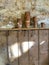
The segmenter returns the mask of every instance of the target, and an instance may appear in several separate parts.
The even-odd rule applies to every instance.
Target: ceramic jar
[[[20,18],[18,19],[17,20],[17,26],[18,28],[22,28],[22,19]]]
[[[36,28],[38,27],[37,18],[35,17],[37,16],[33,17],[32,21],[33,19],[33,27]]]
[[[29,28],[30,26],[30,12],[25,12],[25,24],[26,28]]]
[[[44,28],[45,27],[45,23],[42,22],[41,24],[41,28]]]

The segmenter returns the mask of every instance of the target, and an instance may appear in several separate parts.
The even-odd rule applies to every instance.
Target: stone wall
[[[0,14],[4,14],[4,15],[8,16],[12,15],[10,16],[16,16],[16,17],[22,16],[20,15],[26,11],[30,11],[32,15],[30,16],[37,15],[41,12],[39,11],[43,11],[44,9],[45,12],[49,11],[49,0],[22,0],[24,1],[20,0],[0,0]],[[18,16],[18,15],[19,15],[20,16]]]

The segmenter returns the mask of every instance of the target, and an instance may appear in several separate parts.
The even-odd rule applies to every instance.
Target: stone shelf
[[[22,30],[49,30],[49,28],[11,28],[13,29],[9,28],[7,29],[5,28],[0,28],[0,31],[5,31],[3,30],[7,31],[5,30],[10,31]]]

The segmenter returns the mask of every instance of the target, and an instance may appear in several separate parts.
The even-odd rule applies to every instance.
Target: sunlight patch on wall
[[[15,44],[9,47],[9,56],[11,61],[12,61],[16,58],[20,57],[22,55],[21,50],[18,43],[15,43]],[[32,41],[27,42],[29,41],[24,41],[26,42],[22,42],[22,49],[23,51],[22,52],[24,53],[28,51],[33,45],[34,47],[34,43],[36,42]]]
[[[22,43],[23,51],[24,52],[28,51],[33,45],[34,47],[34,43],[36,42],[31,41],[27,42],[29,41],[26,41]]]
[[[20,44],[16,43],[13,45],[9,47],[9,56],[11,61],[12,61],[16,58],[20,57],[22,54],[22,52],[25,53],[29,50],[30,50],[31,46],[32,48],[36,42],[32,41],[27,42],[29,41],[25,41],[21,43],[21,46],[19,45]],[[44,41],[43,41],[39,43],[40,45],[40,46],[44,44],[46,42]],[[23,47],[21,48],[19,47]]]
[[[46,42],[44,41],[43,41],[39,44],[42,45]]]
[[[21,52],[19,48],[17,43],[15,43],[15,44],[11,46],[12,57],[15,58],[21,56]]]

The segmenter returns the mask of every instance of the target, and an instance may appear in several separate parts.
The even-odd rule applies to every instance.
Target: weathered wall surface
[[[49,0],[0,0],[0,14],[4,14],[3,13],[7,16],[11,16],[10,15],[18,17],[21,16],[21,14],[25,12],[26,11],[30,11],[33,17],[33,15],[35,15],[39,14],[41,10],[42,12],[43,10],[47,12],[48,10],[49,12]],[[39,11],[38,12],[38,10],[39,10]],[[18,16],[18,15],[19,15],[19,16]]]
[[[28,56],[28,50],[25,54],[22,50],[22,47],[20,50],[22,54],[19,58],[19,64],[21,65],[38,65],[38,31],[32,32],[33,31],[28,32],[31,33],[29,35],[29,41],[33,41],[31,42],[35,41],[34,47],[33,45],[29,50],[29,54],[30,56],[29,58]],[[46,30],[42,31],[42,33],[40,30],[40,37],[39,38],[41,45],[40,43],[40,62],[39,60],[40,64],[41,65],[45,63],[45,59],[47,59],[48,55],[48,31],[44,31]],[[1,45],[0,50],[0,63],[1,65],[5,65],[5,64],[7,61],[7,54],[6,50],[7,52],[6,47],[6,42],[7,44],[6,40],[5,31],[4,33],[0,33],[0,37],[1,36],[0,39],[0,47]],[[8,37],[8,44],[11,45],[15,44],[17,41],[17,32],[10,32],[9,36]],[[22,43],[28,41],[28,33],[27,31],[24,37],[24,33],[22,33],[22,31],[18,34],[21,34],[19,36],[19,40],[17,44],[19,45],[20,43],[22,46]],[[17,64],[18,65],[18,58],[15,58],[15,60],[13,60],[14,61],[10,64],[12,65],[16,65]],[[43,43],[45,44],[41,43],[42,41],[46,41]],[[47,61],[46,64],[47,65],[48,65]],[[29,59],[29,62],[28,61],[28,57]],[[17,52],[16,50],[15,52]],[[12,60],[12,58],[10,59]],[[30,64],[28,63],[30,62]],[[43,35],[43,33],[44,33],[44,34]],[[1,35],[1,34],[2,34],[3,35]]]

